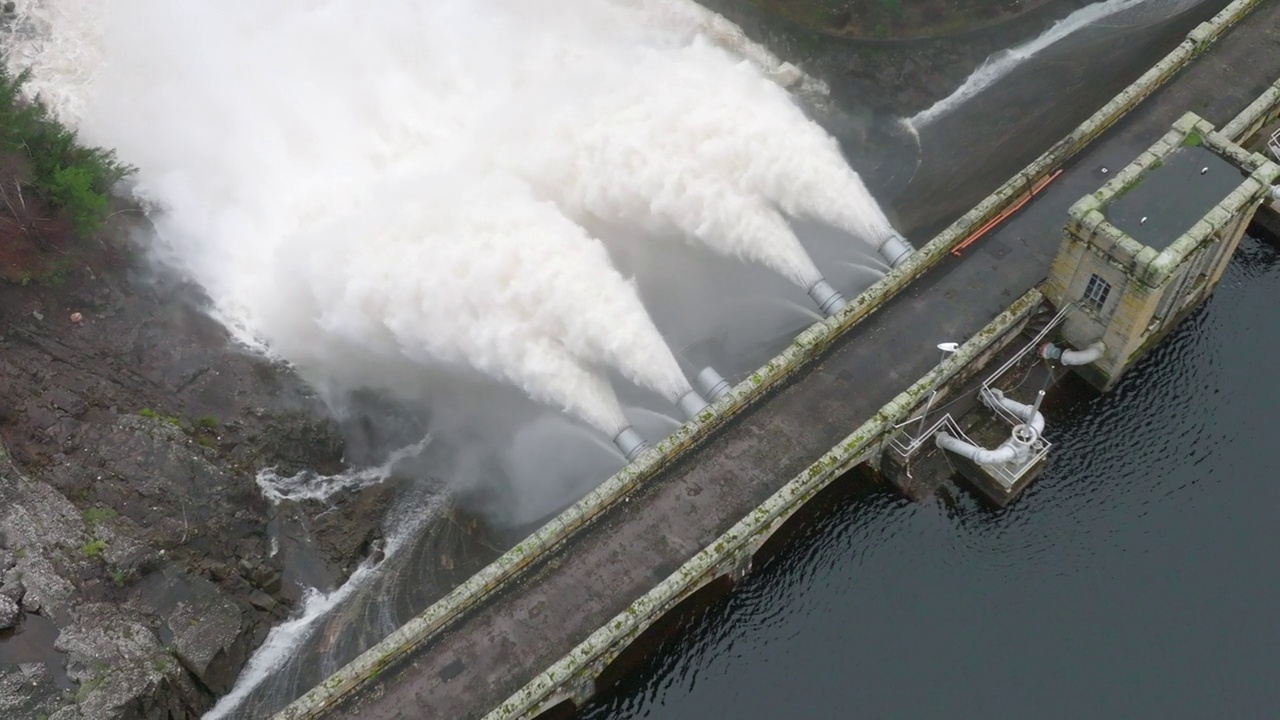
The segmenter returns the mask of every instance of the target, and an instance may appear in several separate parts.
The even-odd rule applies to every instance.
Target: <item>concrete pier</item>
[[[750,552],[799,505],[843,468],[873,452],[879,433],[919,405],[932,388],[981,354],[1040,304],[1038,293],[1026,293],[1044,279],[1057,250],[1069,206],[1100,186],[1100,167],[1124,167],[1190,109],[1222,129],[1280,77],[1280,2],[1239,2],[1233,8],[1257,8],[1212,45],[1192,39],[1196,60],[1130,111],[1145,92],[1122,104],[1127,115],[1067,163],[1052,163],[1065,171],[1025,208],[957,256],[923,250],[919,255],[944,258],[939,262],[909,261],[899,275],[917,281],[869,314],[854,300],[831,325],[860,318],[815,360],[787,371],[767,395],[706,436],[686,436],[681,447],[692,447],[589,518],[569,516],[556,521],[568,530],[527,558],[520,547],[505,556],[482,583],[425,614],[421,623],[398,633],[282,712],[282,717],[450,718],[531,717],[569,699],[579,701],[593,694],[596,676],[627,641],[700,584],[722,575],[736,576],[749,568]],[[966,341],[965,349],[939,366],[934,344],[943,340]],[[819,342],[821,331],[803,335],[800,343]]]

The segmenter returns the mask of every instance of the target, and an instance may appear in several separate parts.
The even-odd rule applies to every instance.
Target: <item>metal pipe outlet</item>
[[[840,293],[833,288],[825,279],[820,279],[807,290],[808,294],[818,306],[820,311],[825,315],[829,317],[840,311],[847,303]]]
[[[694,380],[694,386],[711,402],[717,402],[730,392],[731,386],[713,367],[707,366],[700,371]]]
[[[634,428],[627,426],[613,438],[613,442],[623,454],[628,462],[632,462],[651,447]]]
[[[1090,364],[1101,358],[1105,351],[1106,347],[1102,341],[1096,341],[1084,350],[1072,350],[1068,348],[1060,347],[1052,343],[1048,343],[1042,346],[1039,352],[1040,357],[1051,360],[1058,360],[1063,366],[1077,366]]]
[[[687,419],[694,419],[710,406],[696,390],[690,390],[678,399],[677,406]]]
[[[905,261],[916,249],[897,231],[893,229],[877,250],[878,252],[891,268],[896,267]]]

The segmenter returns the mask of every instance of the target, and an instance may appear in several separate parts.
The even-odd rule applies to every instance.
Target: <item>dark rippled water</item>
[[[580,714],[586,718],[712,719],[717,718],[1271,718],[1280,715],[1280,346],[1280,261],[1275,244],[1246,237],[1217,294],[1134,368],[1112,394],[1072,393],[1050,408],[1048,436],[1057,444],[1051,465],[1014,505],[1002,511],[990,508],[965,489],[952,485],[940,496],[915,505],[864,477],[847,476],[767,559],[728,596],[683,613],[681,630],[661,644],[640,669]]]

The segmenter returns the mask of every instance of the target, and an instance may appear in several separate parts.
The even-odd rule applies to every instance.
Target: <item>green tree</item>
[[[64,209],[68,214],[77,232],[83,236],[90,235],[100,227],[106,218],[108,204],[106,195],[94,189],[94,173],[88,168],[80,166],[62,168],[55,172],[48,186],[48,196],[50,201]]]
[[[29,171],[0,179],[0,184],[11,184],[17,196],[21,196],[24,186],[29,186],[38,196],[55,210],[65,212],[79,234],[86,237],[99,229],[107,217],[108,193],[116,183],[134,171],[132,167],[118,161],[114,151],[81,145],[74,131],[60,124],[40,101],[26,99],[21,91],[31,75],[26,71],[15,74],[9,71],[0,54],[0,155],[22,158]]]

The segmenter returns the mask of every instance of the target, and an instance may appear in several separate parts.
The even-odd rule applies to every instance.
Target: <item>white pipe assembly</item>
[[[710,406],[696,390],[690,390],[680,397],[677,402],[677,406],[686,417],[691,420],[695,418]]]
[[[1060,347],[1052,343],[1047,343],[1041,347],[1038,354],[1044,359],[1057,360],[1064,366],[1076,366],[1085,365],[1095,362],[1102,357],[1106,349],[1105,344],[1101,341],[1096,341],[1083,350],[1076,350]]]
[[[981,465],[999,465],[1008,463],[1025,464],[1030,458],[1033,445],[1044,429],[1045,419],[1036,406],[1026,405],[1005,397],[999,389],[991,389],[982,393],[981,399],[989,407],[1000,406],[1021,420],[1023,424],[1014,427],[1009,438],[995,449],[986,449],[952,436],[941,429],[935,435],[935,443],[939,447],[967,458]]]

